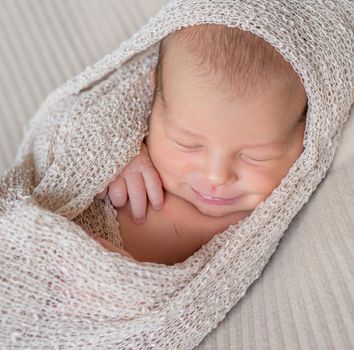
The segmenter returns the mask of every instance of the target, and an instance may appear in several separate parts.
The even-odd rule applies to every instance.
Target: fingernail
[[[140,224],[144,223],[145,219],[145,217],[141,218],[134,218],[134,223],[136,224]]]
[[[162,209],[163,205],[157,205],[159,206],[155,206],[155,210],[159,210]]]

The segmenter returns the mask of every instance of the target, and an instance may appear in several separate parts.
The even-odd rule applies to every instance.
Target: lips
[[[200,199],[205,202],[213,204],[230,204],[235,202],[239,197],[228,198],[224,198],[209,196],[201,193],[192,188],[192,189],[199,199]]]

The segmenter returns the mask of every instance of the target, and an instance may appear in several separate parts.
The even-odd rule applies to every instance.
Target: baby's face
[[[302,151],[305,122],[298,122],[306,104],[306,96],[295,99],[294,93],[283,87],[265,89],[252,97],[231,99],[226,97],[215,84],[189,70],[183,69],[170,69],[164,66],[163,75],[163,93],[165,104],[158,93],[154,103],[150,117],[149,134],[146,141],[152,161],[160,176],[164,189],[184,199],[192,204],[203,214],[215,217],[220,217],[240,212],[250,212],[261,202],[265,200],[280,183]]]

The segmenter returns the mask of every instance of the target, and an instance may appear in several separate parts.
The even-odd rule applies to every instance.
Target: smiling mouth
[[[192,189],[199,199],[203,200],[205,202],[215,204],[230,204],[236,201],[239,197],[229,198],[224,198],[209,196],[201,193],[197,191],[192,188]]]

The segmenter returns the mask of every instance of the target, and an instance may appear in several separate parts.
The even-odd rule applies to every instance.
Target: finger
[[[96,198],[102,200],[106,197],[108,191],[108,187],[103,191],[98,193],[95,197]]]
[[[139,173],[130,173],[125,176],[126,184],[127,182],[128,193],[130,201],[133,219],[136,224],[141,224],[145,222],[146,209],[147,205],[146,190],[144,181],[142,175]]]
[[[109,197],[113,206],[118,207],[122,207],[126,204],[128,195],[127,192],[127,188],[125,179],[121,176],[118,176],[109,186]]]
[[[148,152],[147,147],[143,142],[141,145],[140,153],[131,160],[124,168],[121,174],[124,176],[125,175],[129,173],[141,172],[144,167],[149,166],[151,165],[151,161]]]
[[[163,206],[164,202],[164,198],[162,184],[160,177],[158,173],[153,166],[152,166],[145,168],[143,172],[143,177],[148,197],[153,207],[157,210],[161,209]]]

